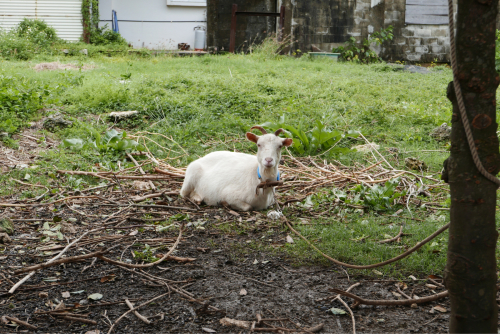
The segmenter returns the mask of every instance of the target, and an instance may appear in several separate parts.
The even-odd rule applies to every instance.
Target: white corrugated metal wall
[[[191,45],[191,51],[194,47],[195,32],[194,29],[197,26],[206,26],[206,2],[203,0],[133,0],[99,0],[100,26],[107,24],[111,29],[111,11],[115,10],[117,13],[118,25],[120,34],[130,43],[136,48],[143,47],[150,49],[177,49],[177,43],[187,43]]]
[[[81,9],[81,0],[0,0],[0,27],[9,30],[14,27],[25,18],[43,20],[50,26],[55,28],[59,37],[66,40],[73,41],[78,41],[83,32]]]

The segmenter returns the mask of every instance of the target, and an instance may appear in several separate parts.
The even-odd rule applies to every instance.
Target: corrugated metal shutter
[[[415,24],[446,25],[448,24],[448,6],[446,0],[406,0],[405,24]]]
[[[66,40],[75,41],[79,40],[83,32],[81,9],[81,0],[0,0],[0,27],[9,30],[14,27],[24,18],[35,19],[35,18],[43,20],[49,25],[55,28],[59,37]]]

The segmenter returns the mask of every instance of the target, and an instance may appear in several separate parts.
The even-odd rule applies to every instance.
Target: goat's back
[[[217,151],[209,154],[191,163],[186,170],[186,175],[181,192],[181,196],[188,196],[193,192],[200,196],[208,205],[216,205],[223,200],[230,203],[235,199],[247,202],[254,200],[256,187],[260,182],[257,176],[257,167],[258,165],[256,156],[242,153],[225,151]]]

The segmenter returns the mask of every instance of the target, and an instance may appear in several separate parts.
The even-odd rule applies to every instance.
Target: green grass
[[[277,120],[284,114],[287,124],[307,130],[312,129],[316,120],[341,131],[358,130],[371,141],[381,145],[380,151],[390,159],[386,147],[397,147],[400,151],[399,161],[389,160],[396,167],[404,170],[404,158],[412,156],[424,160],[437,178],[446,154],[447,144],[435,142],[429,135],[430,130],[451,119],[451,105],[446,97],[446,87],[451,78],[451,70],[440,67],[425,75],[397,71],[385,64],[360,65],[302,58],[272,57],[260,52],[249,56],[233,55],[180,58],[164,56],[145,58],[134,56],[123,57],[65,58],[43,56],[44,61],[76,62],[95,65],[94,69],[83,71],[49,71],[35,72],[32,68],[36,62],[0,61],[0,76],[10,76],[25,80],[34,87],[47,87],[50,98],[41,102],[59,109],[75,123],[73,127],[60,131],[56,135],[59,139],[80,138],[89,141],[98,133],[103,134],[110,125],[104,114],[111,111],[137,110],[141,113],[138,119],[116,126],[126,129],[128,134],[143,130],[160,134],[150,136],[163,147],[145,142],[157,158],[171,158],[170,164],[182,166],[211,151],[235,149],[246,152],[256,152],[253,144],[244,140],[244,134],[251,126]],[[354,210],[344,210],[322,220],[311,220],[312,225],[299,227],[299,231],[333,257],[351,263],[366,264],[385,260],[405,251],[394,246],[411,247],[446,223],[435,216],[448,216],[439,212],[433,215],[424,210],[413,212],[422,222],[407,220],[402,244],[377,244],[386,235],[397,235],[399,222],[371,211],[361,216]],[[54,169],[89,170],[97,163],[116,169],[118,160],[123,167],[131,166],[120,153],[112,152],[103,153],[89,148],[77,151],[59,148],[43,153],[36,169],[14,170],[0,176],[0,195],[16,194],[15,184],[10,178],[22,179],[29,173],[29,182],[46,185],[55,192],[98,184],[94,178],[60,176],[54,175]],[[408,258],[393,265],[379,270],[386,274],[439,274],[444,268],[446,253],[446,232],[431,246],[432,242]],[[283,249],[298,264],[325,262],[316,252],[294,236],[295,243]],[[339,154],[330,152],[321,157],[328,160],[335,159],[347,165],[359,162],[365,165],[373,163],[373,158],[358,152]],[[20,129],[45,114],[30,109],[18,124]],[[348,148],[363,142],[346,138],[340,141],[339,146]],[[23,194],[19,198],[35,197],[45,190],[38,188]],[[263,240],[252,247],[273,251]],[[0,120],[17,116],[0,111]],[[369,235],[364,243],[351,241]],[[227,230],[241,228],[222,225]],[[119,82],[126,77],[131,77],[124,83]],[[179,145],[189,154],[184,154]],[[171,137],[173,141],[159,135]]]

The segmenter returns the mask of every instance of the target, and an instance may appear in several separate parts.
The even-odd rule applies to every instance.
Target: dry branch
[[[152,323],[145,317],[141,315],[138,311],[134,311],[134,313],[137,317],[139,319],[148,325]],[[133,310],[134,308],[132,303],[127,299],[125,299],[125,301],[130,310]]]
[[[81,318],[80,317],[70,316],[64,315],[66,316],[62,316],[59,318],[67,320],[72,321],[80,322],[92,325],[97,325],[97,322],[93,320]]]
[[[83,255],[69,257],[59,260],[51,262],[48,262],[28,267],[27,267],[14,271],[14,274],[17,275],[26,272],[34,271],[58,265],[64,263],[76,262],[77,261],[90,258],[97,257],[106,253],[108,251],[97,251],[99,252],[95,252]]]
[[[159,299],[170,294],[170,292],[167,292],[167,293],[160,295],[150,300],[131,309],[120,316],[114,323],[109,330],[108,333],[109,334],[113,331],[115,326],[128,314],[144,306],[149,304],[154,301]]]
[[[72,246],[79,241],[88,234],[102,229],[104,228],[97,228],[99,229],[94,229],[86,232],[69,244],[57,255],[53,258],[47,261],[47,263],[50,263],[55,261],[59,258]],[[14,293],[16,289],[26,281],[32,276],[34,275],[36,271],[32,271],[26,276],[15,284],[8,292],[10,294]]]
[[[2,316],[6,319],[10,321],[12,321],[18,324],[30,329],[35,330],[37,329],[37,327],[26,322],[18,319],[18,318],[7,316]]]
[[[162,170],[156,167],[154,170],[157,173],[167,175],[178,178],[185,178],[185,175],[173,173],[168,171]]]
[[[127,155],[132,162],[138,167],[141,174],[144,175],[146,174],[142,168],[138,163],[133,157],[130,153],[127,152]],[[156,188],[152,181],[150,179],[148,182],[152,190],[156,190]]]
[[[96,256],[106,262],[126,267],[133,268],[145,268],[154,266],[168,259],[183,259],[179,262],[190,262],[196,260],[191,258],[179,258],[169,255],[174,251],[181,239],[182,235],[182,225],[179,231],[179,235],[173,246],[170,249],[164,256],[157,261],[151,263],[145,264],[131,264],[119,261],[112,260],[101,255]]]
[[[377,243],[379,243],[383,244],[384,243],[389,243],[395,241],[396,241],[402,236],[403,232],[403,225],[400,226],[400,230],[398,234],[394,237],[389,239],[382,240]]]

